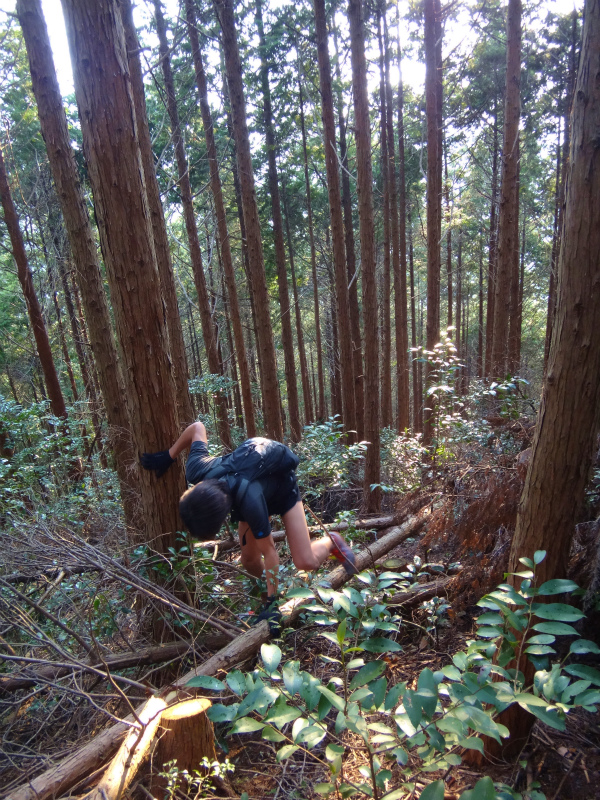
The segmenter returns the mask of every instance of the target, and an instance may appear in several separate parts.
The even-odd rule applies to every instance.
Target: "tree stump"
[[[195,770],[199,770],[204,756],[211,762],[216,760],[213,726],[205,713],[211,705],[211,701],[205,698],[194,698],[176,704],[163,712],[157,734],[157,741],[153,756],[153,765],[152,790],[167,788],[166,778],[158,776],[158,772],[166,771],[165,765],[174,761],[179,771],[187,770],[191,776]]]

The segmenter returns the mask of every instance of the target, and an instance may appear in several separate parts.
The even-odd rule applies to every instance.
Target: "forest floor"
[[[421,489],[395,501],[398,517],[421,498],[427,497],[431,512],[424,530],[381,558],[376,568],[399,571],[408,564],[421,563],[422,579],[427,580],[427,564],[449,579],[442,592],[450,607],[434,631],[426,631],[423,605],[413,604],[402,614],[405,620],[396,638],[403,650],[384,657],[389,685],[405,680],[410,687],[422,669],[440,670],[473,634],[477,600],[503,580],[525,469],[530,427],[517,424],[512,434],[517,444],[512,455],[494,459],[486,452],[473,453],[439,469]],[[148,563],[134,549],[126,550],[121,529],[91,515],[82,535],[54,529],[44,522],[0,535],[4,579],[0,579],[0,654],[40,659],[38,665],[60,662],[78,649],[69,632],[84,631],[107,654],[137,652],[151,645],[157,605],[125,575],[120,578],[101,570],[69,575],[67,571],[81,563],[79,541],[91,542],[94,548],[117,556],[131,576],[148,570]],[[49,675],[34,687],[8,691],[2,688],[9,677],[27,677],[32,666],[4,660],[0,670],[0,785],[8,798],[12,789],[52,765],[128,712],[131,702],[135,705],[209,657],[208,637],[198,636],[192,657],[173,657],[172,663],[139,667],[120,672],[131,684],[115,686],[98,676]],[[536,722],[519,757],[511,762],[490,761],[477,768],[463,764],[425,777],[421,787],[430,780],[444,778],[447,800],[458,797],[484,774],[524,792],[536,780],[548,800],[600,798],[600,721],[597,715],[579,710],[569,715],[564,733]],[[328,778],[324,768],[300,751],[279,764],[275,746],[253,734],[229,736],[227,757],[236,768],[229,781],[238,796],[247,791],[250,800],[316,798],[315,785]],[[197,597],[208,586],[213,592],[213,614],[232,623],[247,624],[249,606],[256,607],[259,601],[248,580],[239,576],[238,553],[235,548],[213,559],[196,578]],[[319,658],[328,647],[315,628],[304,623],[287,630],[282,645],[286,659],[297,659],[305,669],[321,677],[333,668]],[[584,587],[596,579],[597,524],[581,520],[574,538],[568,575]],[[360,782],[361,760],[356,748],[343,765],[347,779]],[[600,642],[596,611],[583,620],[583,636]],[[60,571],[41,581],[9,582],[5,577],[17,574],[35,575],[52,568]],[[127,794],[133,800],[150,797],[143,771]],[[355,531],[351,537],[356,550],[383,532]],[[588,508],[588,519],[597,518],[597,508]],[[587,663],[598,666],[597,656],[587,656]],[[348,747],[352,750],[353,734],[346,732]],[[254,661],[247,661],[242,669],[253,670]],[[74,791],[82,796],[84,786]]]

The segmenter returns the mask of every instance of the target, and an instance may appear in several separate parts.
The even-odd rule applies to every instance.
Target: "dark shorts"
[[[277,486],[271,498],[267,500],[267,505],[270,515],[278,515],[282,516],[294,507],[301,499],[300,493],[297,482],[295,472],[291,471],[280,476],[272,476],[269,480],[277,480]]]

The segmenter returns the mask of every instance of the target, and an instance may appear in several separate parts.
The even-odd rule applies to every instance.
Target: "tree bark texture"
[[[178,180],[194,281],[197,293],[202,330],[209,370],[213,374],[223,375],[223,370],[218,351],[217,333],[213,320],[209,295],[204,272],[198,229],[194,211],[189,167],[178,110],[170,58],[170,54],[165,21],[160,0],[154,0],[156,28],[159,41],[159,50],[167,100],[167,109],[170,122],[172,139],[178,171]],[[215,397],[219,435],[224,446],[231,450],[232,442],[228,416],[226,398],[222,393],[218,392]]]
[[[502,171],[500,195],[498,238],[498,255],[495,284],[494,317],[491,369],[491,376],[500,379],[505,378],[509,369],[509,324],[511,315],[517,311],[511,307],[514,302],[514,281],[518,279],[519,253],[518,202],[519,149],[520,87],[521,59],[521,23],[522,7],[521,0],[509,0],[507,23],[507,67],[502,158]]]
[[[497,259],[497,229],[498,157],[499,153],[498,130],[498,121],[497,106],[495,105],[494,112],[493,135],[492,166],[490,217],[488,256],[488,269],[487,292],[485,348],[485,357],[484,374],[486,378],[492,376],[492,362],[495,295]]]
[[[340,360],[342,391],[342,418],[346,431],[356,431],[356,404],[348,287],[343,222],[335,131],[333,99],[331,83],[331,70],[328,49],[328,38],[324,0],[313,0],[319,69],[324,144],[335,278],[335,291],[337,307],[336,319],[339,332]]]
[[[154,157],[148,125],[142,70],[139,53],[140,49],[137,34],[133,20],[131,0],[121,0],[121,8],[127,46],[129,67],[136,113],[138,136],[153,232],[155,249],[161,284],[161,294],[165,304],[167,326],[169,334],[170,351],[173,364],[179,422],[180,429],[184,427],[194,419],[194,415],[188,381],[189,374],[182,327],[177,298],[169,241],[155,168]]]
[[[138,452],[159,450],[177,438],[178,430],[174,385],[168,348],[168,336],[159,289],[160,284],[155,252],[128,67],[125,39],[120,10],[115,0],[64,0],[63,7],[67,28],[86,158],[93,191],[96,214],[126,379],[126,392],[135,448]],[[162,552],[175,543],[175,532],[181,526],[177,514],[178,499],[185,486],[182,474],[172,469],[158,482],[152,472],[140,470],[140,484],[146,539]]]
[[[256,332],[260,366],[265,427],[269,436],[280,441],[284,438],[280,404],[276,354],[270,315],[270,304],[266,280],[260,225],[251,156],[241,64],[238,47],[233,4],[232,0],[214,0],[222,32],[222,38],[231,108],[245,229],[251,290],[254,296],[254,304],[257,326]]]
[[[367,82],[367,67],[365,54],[364,11],[361,0],[349,0],[348,11],[350,30],[353,93],[354,97],[358,208],[361,249],[361,268],[363,304],[365,381],[364,386],[365,408],[365,438],[369,443],[365,459],[365,470],[364,483],[368,511],[378,511],[381,501],[381,492],[379,488],[371,490],[371,485],[380,483],[380,430],[379,355],[377,321],[376,253],[375,248],[372,182],[371,139]]]
[[[195,9],[193,0],[185,0],[185,9],[188,33],[192,47],[192,51],[199,102],[202,117],[210,171],[210,179],[221,250],[222,263],[233,330],[233,337],[240,379],[246,434],[250,438],[256,436],[257,432],[251,386],[249,366],[244,338],[232,255],[225,207],[219,170],[219,164],[212,117],[208,100],[208,89],[196,23]]]
[[[51,410],[55,417],[67,418],[65,402],[54,362],[49,339],[40,304],[36,294],[16,211],[11,194],[3,154],[0,146],[0,199],[4,213],[4,220],[9,234],[13,256],[17,267],[17,274],[23,293],[33,334],[49,397]]]
[[[381,305],[381,378],[380,427],[392,427],[391,335],[391,207],[389,167],[394,148],[393,136],[389,141],[387,119],[392,110],[387,108],[387,96],[386,87],[387,79],[384,52],[381,5],[377,6],[377,33],[379,52],[380,89],[379,93],[380,107],[380,165],[382,181],[383,251]]]

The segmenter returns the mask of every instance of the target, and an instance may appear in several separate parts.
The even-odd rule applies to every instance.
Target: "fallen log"
[[[404,592],[400,592],[384,600],[383,603],[387,606],[397,605],[408,606],[416,605],[420,602],[445,593],[445,588],[453,578],[448,577],[425,583],[414,585]]]
[[[85,796],[84,800],[119,800],[131,782],[148,751],[157,731],[163,713],[167,706],[165,699],[154,695],[145,704],[138,716],[137,725],[131,729],[106,771],[94,789]]]
[[[107,761],[118,747],[134,721],[134,717],[130,715],[123,721],[112,726],[53,767],[7,794],[3,795],[2,800],[43,800],[60,796]],[[183,687],[196,675],[213,676],[221,670],[227,671],[256,653],[262,644],[268,641],[270,637],[268,622],[262,621],[254,627],[239,636],[203,664],[192,670],[175,682],[174,687]],[[362,570],[370,566],[406,539],[416,535],[425,524],[428,514],[427,509],[401,525],[394,528],[379,540],[369,545],[356,556],[357,568]],[[301,600],[292,599],[281,608],[284,624],[290,625],[301,613]],[[327,583],[333,588],[340,588],[349,578],[341,565],[328,574]]]
[[[107,656],[103,662],[93,663],[84,666],[75,663],[68,666],[57,666],[50,663],[32,673],[27,671],[23,676],[0,675],[0,694],[6,694],[56,680],[70,674],[85,671],[85,666],[89,666],[93,670],[106,670],[113,671],[161,663],[183,657],[197,650],[190,641],[182,641],[151,647],[131,653],[123,653]],[[224,634],[208,634],[202,636],[201,644],[203,648],[210,650],[218,650],[231,641],[230,637]],[[4,658],[0,652],[0,662]]]
[[[23,573],[13,573],[1,576],[7,583],[30,583],[44,581],[53,581],[60,577],[64,579],[76,575],[84,574],[90,572],[95,572],[102,571],[100,567],[87,565],[82,566],[60,567],[52,567],[35,574]]]

